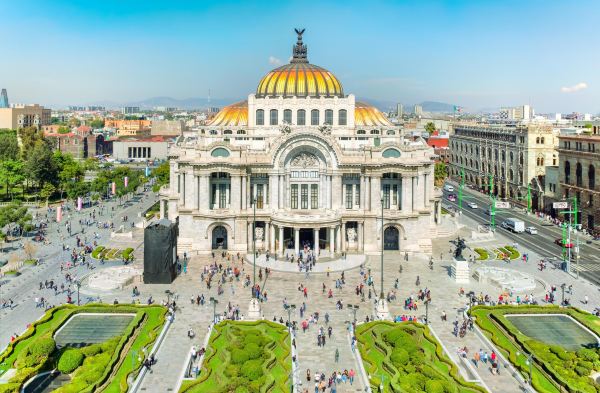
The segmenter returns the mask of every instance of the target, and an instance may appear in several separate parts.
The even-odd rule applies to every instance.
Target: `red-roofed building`
[[[430,146],[434,149],[435,154],[439,156],[439,161],[448,163],[450,159],[449,138],[447,137],[442,137],[435,135],[433,135],[428,138],[427,143]]]
[[[45,136],[53,142],[55,149],[59,150],[63,153],[71,154],[76,159],[86,159],[103,153],[104,139],[102,135],[97,136],[92,133],[92,129],[87,126],[79,126],[81,127],[71,129],[71,131],[66,133],[59,133],[57,128],[56,130],[49,128],[44,131]]]

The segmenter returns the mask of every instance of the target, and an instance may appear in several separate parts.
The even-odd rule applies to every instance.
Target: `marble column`
[[[278,209],[284,209],[284,176],[280,175],[278,175]]]
[[[270,224],[266,222],[265,221],[264,231],[264,235],[263,233],[264,239],[264,243],[263,241],[265,251],[270,249]]]
[[[319,228],[315,228],[314,231],[314,238],[313,247],[315,255],[318,256],[319,252]]]
[[[407,176],[402,176],[402,212],[412,212],[412,197],[411,178]]]
[[[363,234],[364,229],[364,225],[362,222],[358,222],[358,248],[359,252],[364,252],[364,232]]]
[[[191,171],[187,173],[186,172],[185,176],[184,199],[185,207],[191,209],[195,206],[194,199],[194,179],[195,179],[194,175]]]
[[[269,195],[269,202],[267,208],[269,208],[277,206],[277,193],[278,189],[277,187],[276,180],[277,180],[275,175],[269,175],[268,189]]]
[[[365,176],[361,174],[360,179],[360,205],[364,211],[366,208],[366,203],[365,192],[366,188],[365,183]]]
[[[279,228],[279,253],[282,258],[284,255],[284,228],[285,227],[281,226]]]
[[[199,177],[195,175],[193,175],[193,187],[192,204],[193,209],[197,210],[199,207],[199,202],[198,198],[199,190]]]
[[[341,250],[342,252],[346,252],[346,224],[347,223],[343,222],[341,228]]]
[[[420,210],[424,209],[426,196],[425,181],[425,177],[424,175],[420,175],[416,177],[417,188],[416,203],[416,208]]]
[[[417,186],[416,184],[417,178],[418,177],[415,176],[411,177],[411,211],[414,211],[416,208],[416,192]]]
[[[299,240],[300,242],[299,235],[299,228],[294,228],[294,246],[295,256],[298,256],[299,252]]]
[[[164,200],[160,200],[160,205],[159,203],[160,211],[160,219],[164,219],[165,217],[165,207],[166,201]]]
[[[329,230],[330,234],[329,235],[329,241],[330,257],[333,258],[334,258],[335,248],[335,229],[336,228],[333,227],[329,228]]]
[[[339,204],[343,203],[341,195],[342,195],[342,179],[341,175],[334,175],[336,176],[332,176],[332,208],[335,209],[339,209],[341,205]]]
[[[233,175],[231,178],[231,207],[235,210],[241,209],[241,176],[237,175]]]
[[[370,193],[371,186],[370,177],[368,176],[366,177],[365,178],[365,187],[364,193],[365,205],[365,209],[370,211],[372,209],[371,202],[371,191]]]
[[[247,250],[248,252],[252,252],[253,248],[253,222],[251,221],[249,221],[247,227]]]
[[[275,235],[275,227],[272,223],[268,223],[269,229],[270,238],[269,243],[269,250],[274,254],[276,254]]]
[[[244,210],[247,208],[247,176],[242,174],[241,179],[241,188],[240,192],[241,204],[241,209]]]
[[[373,177],[371,180],[371,210],[373,211],[377,211],[381,209],[381,178],[379,177]]]

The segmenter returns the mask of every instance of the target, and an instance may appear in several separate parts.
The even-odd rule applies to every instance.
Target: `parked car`
[[[456,194],[449,194],[447,197],[448,200],[454,202],[458,199],[457,198]]]
[[[563,245],[563,239],[561,238],[557,238],[554,243],[562,247]],[[563,246],[566,248],[571,248],[573,247],[573,243],[567,243]]]
[[[445,184],[444,186],[444,190],[448,192],[452,192],[454,191],[454,187],[453,186],[449,184]]]
[[[538,232],[536,228],[534,227],[528,227],[524,230],[528,233],[533,235],[538,234]]]
[[[478,205],[474,202],[469,202],[468,205],[471,209],[477,209],[478,207]]]

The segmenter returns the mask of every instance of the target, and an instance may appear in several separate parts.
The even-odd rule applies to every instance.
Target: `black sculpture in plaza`
[[[451,243],[455,245],[454,258],[457,260],[465,260],[463,256],[462,255],[463,250],[467,248],[467,247],[463,238],[462,240],[459,235],[456,240],[452,240]]]

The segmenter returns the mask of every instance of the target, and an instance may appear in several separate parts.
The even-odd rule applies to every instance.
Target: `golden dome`
[[[290,64],[282,66],[271,71],[261,79],[256,92],[256,97],[261,98],[268,97],[277,97],[281,96],[286,97],[344,97],[342,86],[334,74],[327,70],[318,66],[310,64],[307,59],[307,49],[302,40],[302,35],[305,30],[295,30],[298,35],[298,40],[296,44],[293,48],[293,56]]]
[[[393,125],[379,110],[374,107],[364,103],[360,102],[355,102],[355,126],[391,126]]]
[[[221,126],[225,127],[230,126],[248,126],[248,105],[247,100],[246,100],[224,107],[207,125],[214,126]]]
[[[334,74],[329,71],[318,66],[306,63],[291,63],[272,70],[263,77],[258,86],[256,96],[260,98],[268,96],[273,97],[281,96],[286,97],[318,97],[322,96],[327,97],[343,97],[343,90],[341,84]]]

